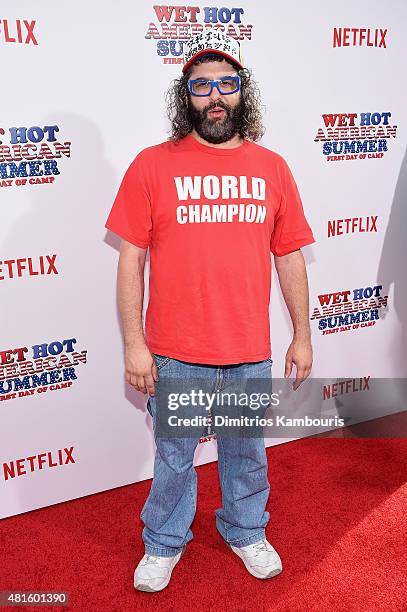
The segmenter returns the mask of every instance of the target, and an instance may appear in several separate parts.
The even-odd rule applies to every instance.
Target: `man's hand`
[[[284,375],[286,379],[291,375],[293,363],[296,365],[296,378],[293,384],[293,389],[296,390],[302,382],[304,380],[309,376],[311,370],[313,357],[311,342],[309,338],[298,338],[294,337],[287,351],[285,361],[285,371]]]
[[[126,381],[132,385],[138,390],[145,394],[148,392],[151,397],[155,392],[154,381],[158,381],[158,375],[156,363],[151,353],[146,345],[142,346],[137,346],[134,345],[125,347],[125,367]]]

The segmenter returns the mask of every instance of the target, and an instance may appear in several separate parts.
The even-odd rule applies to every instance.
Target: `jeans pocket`
[[[170,362],[171,358],[153,353],[153,356],[156,364],[157,370],[161,370],[164,366]]]

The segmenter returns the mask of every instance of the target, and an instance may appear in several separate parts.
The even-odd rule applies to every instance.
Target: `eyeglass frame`
[[[198,97],[206,97],[211,95],[214,87],[216,87],[220,95],[229,95],[235,93],[239,91],[241,87],[241,79],[239,75],[225,75],[219,79],[203,79],[205,78],[190,79],[188,82],[188,88],[191,95]],[[209,93],[205,94],[198,94],[192,91],[192,87],[194,83],[203,81],[210,83],[211,87]],[[219,83],[226,78],[232,79],[236,81],[236,89],[230,92],[221,92],[219,87]]]

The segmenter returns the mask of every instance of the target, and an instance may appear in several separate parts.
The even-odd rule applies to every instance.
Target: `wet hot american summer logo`
[[[319,329],[323,335],[360,329],[373,326],[380,320],[379,313],[380,308],[387,309],[388,300],[388,296],[381,296],[382,285],[377,285],[372,287],[358,288],[351,290],[347,290],[324,294],[318,296],[319,305],[314,308],[311,321],[317,320]]]
[[[397,136],[397,125],[391,124],[391,112],[364,112],[360,113],[322,114],[323,127],[319,128],[314,141],[322,144],[321,150],[327,161],[342,161],[349,160],[382,158],[388,150],[389,140]]]
[[[73,346],[78,342],[74,337],[66,340],[33,345],[30,349],[26,347],[13,348],[0,351],[0,401],[10,400],[22,397],[28,397],[38,393],[44,393],[51,391],[68,389],[78,377],[77,370],[78,365],[87,363],[87,350],[76,351]]]
[[[59,142],[57,136],[60,129],[58,125],[42,126],[0,128],[0,187],[46,184],[51,184],[60,173],[59,159],[64,158],[70,158],[71,141]]]
[[[157,55],[163,59],[163,64],[183,64],[184,42],[195,35],[213,28],[239,41],[244,39],[251,40],[253,24],[244,24],[244,17],[245,9],[238,7],[224,7],[208,6],[204,7],[192,6],[180,6],[154,5],[154,22],[149,23],[145,37],[155,43]]]

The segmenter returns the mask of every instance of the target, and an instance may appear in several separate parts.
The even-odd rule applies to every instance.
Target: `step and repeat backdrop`
[[[154,4],[146,0],[122,0],[118,3],[38,0],[4,4],[0,17],[0,58],[4,69],[0,121],[0,304],[1,518],[152,477],[154,441],[145,398],[125,382],[122,337],[116,298],[116,277],[120,238],[103,228],[123,174],[138,152],[169,137],[164,95],[172,79],[181,76],[183,44],[191,36],[206,29],[217,28],[240,40],[245,65],[251,69],[262,94],[266,132],[260,143],[284,156],[294,174],[316,242],[303,250],[309,276],[310,316],[314,354],[312,378],[320,381],[291,394],[292,414],[331,402],[330,414],[345,413],[354,423],[402,410],[399,393],[373,393],[368,382],[374,379],[403,379],[406,375],[406,299],[405,266],[407,171],[405,154],[407,113],[405,70],[407,5],[401,0],[384,3],[378,0],[260,2],[195,2],[188,6]],[[270,314],[274,377],[283,377],[285,354],[292,338],[291,324],[274,269]],[[196,464],[216,460],[216,441],[208,437],[197,447]],[[287,442],[285,435],[267,441],[267,445]],[[148,300],[148,264],[147,260],[145,308]]]

